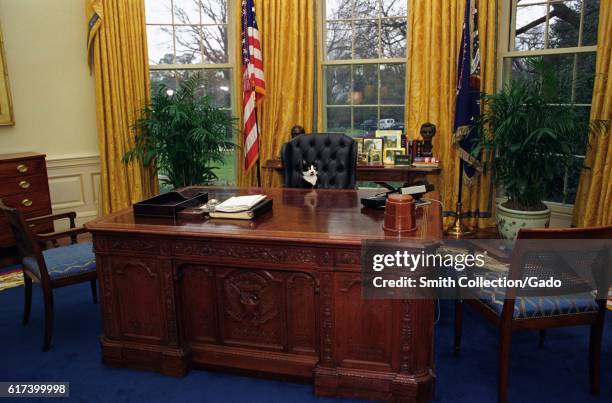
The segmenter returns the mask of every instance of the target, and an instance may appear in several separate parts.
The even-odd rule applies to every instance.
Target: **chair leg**
[[[539,347],[541,348],[545,347],[544,346],[546,335],[546,329],[540,329],[539,332]]]
[[[96,304],[98,303],[97,288],[96,280],[95,279],[90,281],[91,293],[92,293],[93,303]]]
[[[32,295],[32,279],[28,275],[24,273],[24,288],[25,292],[24,309],[23,319],[22,323],[24,326],[28,324],[30,316],[31,311]]]
[[[44,302],[45,318],[45,326],[43,344],[43,353],[49,350],[51,346],[52,335],[53,333],[54,311],[53,295],[51,289],[43,289]]]
[[[455,302],[455,312],[454,335],[454,354],[457,355],[459,354],[461,345],[462,329],[463,304],[463,301],[458,298]]]
[[[498,385],[498,401],[501,403],[506,403],[508,400],[508,386],[509,366],[509,362],[511,342],[511,332],[508,328],[505,332],[502,327],[501,331],[499,352]]]
[[[599,395],[600,389],[600,369],[601,351],[602,343],[603,321],[597,323],[592,325],[591,324],[589,350],[589,365],[591,394]]]

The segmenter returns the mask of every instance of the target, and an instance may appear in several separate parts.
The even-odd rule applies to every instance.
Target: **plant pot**
[[[545,210],[535,211],[528,211],[516,210],[505,207],[503,207],[500,202],[497,206],[496,220],[499,233],[503,239],[514,240],[517,238],[518,232],[521,228],[547,228],[549,225],[551,212],[549,208]]]

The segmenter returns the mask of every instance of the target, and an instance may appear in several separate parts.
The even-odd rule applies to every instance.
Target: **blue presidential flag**
[[[473,146],[473,138],[476,134],[475,130],[471,130],[480,113],[480,97],[479,84],[480,62],[478,44],[478,37],[476,8],[472,6],[471,1],[467,0],[466,5],[458,67],[458,74],[456,94],[456,108],[455,113],[453,141],[458,148],[459,155],[463,162],[463,175],[468,185],[480,169],[480,162],[471,154]]]

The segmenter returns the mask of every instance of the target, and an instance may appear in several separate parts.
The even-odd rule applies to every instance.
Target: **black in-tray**
[[[199,192],[194,194],[193,188],[188,188],[189,191],[171,191],[133,204],[134,216],[155,217],[176,218],[178,212],[186,208],[200,206],[208,201],[208,192]]]

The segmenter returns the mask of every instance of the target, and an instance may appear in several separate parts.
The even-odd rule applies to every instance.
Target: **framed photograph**
[[[5,125],[13,125],[14,123],[11,98],[8,78],[8,74],[5,56],[4,55],[4,44],[1,29],[0,31],[0,126]]]
[[[370,157],[370,162],[376,164],[381,164],[382,162],[383,154],[382,150],[378,150],[374,149],[372,150],[371,150],[369,155]]]
[[[384,148],[389,148],[393,149],[397,148],[401,148],[402,146],[401,138],[402,132],[401,130],[376,130],[376,137],[383,139]]]
[[[383,146],[383,139],[381,138],[365,138],[363,142],[363,153],[368,153],[366,154],[371,155],[371,151],[380,151],[382,154]]]
[[[362,153],[363,153],[364,139],[362,138],[353,138],[354,142],[355,141],[357,148],[357,153],[358,155]]]
[[[367,153],[363,152],[357,154],[357,160],[358,164],[367,164],[369,161],[369,156]]]
[[[394,165],[395,163],[395,156],[398,155],[403,155],[404,153],[404,149],[400,148],[385,148],[384,150],[384,154],[383,163],[385,164]]]

